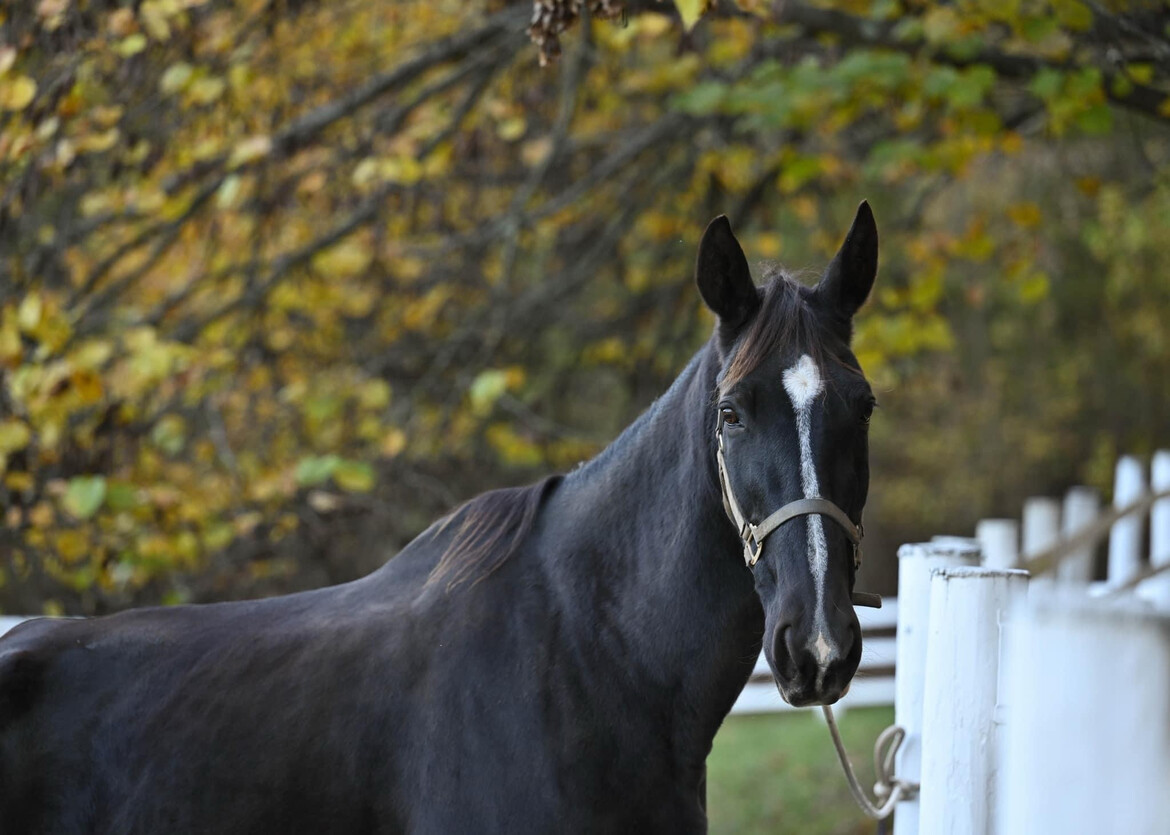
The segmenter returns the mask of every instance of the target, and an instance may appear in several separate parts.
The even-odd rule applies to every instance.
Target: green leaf
[[[685,112],[697,115],[707,115],[718,111],[725,98],[728,89],[726,84],[716,81],[703,81],[686,91],[676,96],[673,103],[676,108]]]
[[[1077,115],[1076,122],[1079,129],[1088,135],[1104,135],[1110,133],[1113,127],[1112,112],[1106,104],[1097,104]]]
[[[81,476],[70,479],[62,501],[63,508],[74,517],[80,519],[89,519],[101,505],[106,495],[107,487],[105,478],[99,476]]]
[[[326,455],[324,456],[310,456],[302,459],[298,462],[295,473],[296,482],[301,486],[315,486],[323,483],[331,477],[341,462],[340,456],[334,455]]]
[[[182,451],[186,438],[186,428],[184,419],[180,416],[172,414],[164,416],[156,423],[151,432],[151,439],[160,449],[170,455],[175,455]]]
[[[1043,68],[1037,72],[1029,84],[1029,91],[1044,101],[1050,101],[1058,95],[1063,87],[1064,76],[1060,71],[1049,68]]]
[[[507,387],[507,372],[497,369],[487,369],[479,374],[472,383],[469,390],[469,396],[472,408],[477,414],[483,415],[489,412],[494,404],[504,393]]]
[[[137,488],[126,482],[115,481],[108,483],[105,500],[107,505],[111,510],[118,511],[130,510],[139,505]]]
[[[1049,0],[1058,21],[1065,27],[1075,31],[1087,31],[1093,26],[1093,13],[1087,5],[1077,0]]]
[[[333,471],[333,478],[339,487],[349,492],[368,492],[373,488],[375,481],[374,471],[370,464],[351,460],[341,460]]]

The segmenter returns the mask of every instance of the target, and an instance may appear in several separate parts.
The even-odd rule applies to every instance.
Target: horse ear
[[[760,304],[758,293],[751,276],[747,260],[725,215],[721,215],[710,222],[700,241],[696,264],[696,284],[707,307],[719,317],[721,329],[728,335],[733,334],[749,320]]]
[[[878,232],[872,211],[867,201],[863,201],[858,208],[854,221],[840,249],[831,262],[816,289],[816,293],[832,309],[845,319],[850,319],[865,302],[872,288],[876,275],[878,260]]]

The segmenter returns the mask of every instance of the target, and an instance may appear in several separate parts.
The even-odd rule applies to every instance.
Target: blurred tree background
[[[696,243],[707,220],[727,212],[754,263],[774,261],[813,279],[836,248],[859,198],[872,201],[883,236],[878,289],[859,322],[856,346],[883,406],[873,425],[870,585],[890,589],[893,550],[899,542],[969,529],[977,517],[1014,512],[1023,495],[1083,480],[1107,489],[1113,454],[1165,444],[1170,417],[1170,237],[1170,38],[1165,4],[1077,0],[780,0],[537,0],[74,0],[0,2],[0,610],[99,613],[136,604],[250,597],[347,580],[375,568],[443,511],[478,491],[569,467],[595,453],[658,394],[707,336],[712,324],[690,282]]]

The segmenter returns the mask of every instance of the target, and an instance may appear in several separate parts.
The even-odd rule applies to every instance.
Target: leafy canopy
[[[1060,476],[1097,478],[1112,448],[1154,443],[1169,410],[1154,381],[1167,379],[1165,245],[1170,20],[1161,5],[971,0],[946,5],[885,0],[721,4],[550,0],[527,2],[243,0],[41,0],[0,9],[0,604],[9,610],[100,611],[137,602],[259,593],[345,578],[373,566],[454,501],[491,484],[573,464],[596,450],[663,386],[710,328],[688,281],[697,237],[710,215],[729,213],[751,257],[823,265],[859,196],[872,199],[884,233],[880,288],[857,333],[858,355],[881,391],[888,419],[875,422],[875,505],[892,538],[1012,499],[1044,467]],[[1095,450],[1080,472],[1074,452]]]

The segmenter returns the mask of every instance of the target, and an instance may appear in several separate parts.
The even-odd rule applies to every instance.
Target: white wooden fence
[[[972,539],[946,537],[900,549],[895,721],[908,731],[895,768],[897,779],[921,784],[918,796],[897,803],[894,835],[1082,835],[1165,835],[1170,832],[1170,571],[1154,572],[1170,563],[1170,497],[1154,499],[1170,489],[1170,451],[1154,455],[1147,485],[1143,461],[1128,456],[1117,463],[1112,517],[1092,490],[1074,487],[1063,499],[1036,498],[1026,501],[1021,520],[983,520]],[[1106,579],[1094,583],[1095,540],[1108,537]]]

